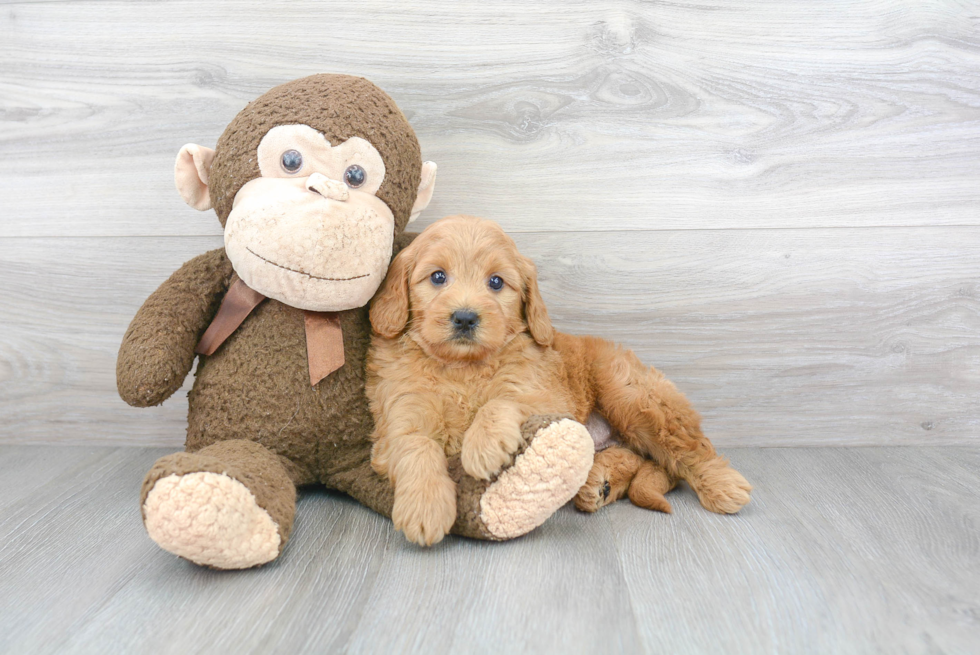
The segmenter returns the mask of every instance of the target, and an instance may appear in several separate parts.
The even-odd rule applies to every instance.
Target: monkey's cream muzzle
[[[224,232],[225,250],[236,272],[247,285],[262,294],[298,308],[315,311],[340,311],[366,305],[382,282],[392,255],[394,228],[394,217],[387,205],[372,194],[358,191],[317,172],[305,178],[256,178],[244,185],[236,196]]]

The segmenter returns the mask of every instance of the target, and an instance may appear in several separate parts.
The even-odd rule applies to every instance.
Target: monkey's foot
[[[240,482],[224,474],[208,472],[197,472],[180,475],[170,475],[157,480],[143,504],[144,522],[150,537],[162,548],[197,564],[223,569],[241,569],[267,563],[280,553],[280,534],[277,526],[268,513],[258,505],[252,492]]]
[[[571,499],[585,482],[593,463],[594,443],[589,433],[582,424],[567,418],[559,420],[547,419],[535,423],[535,416],[525,424],[524,431],[530,433],[529,443],[524,451],[516,456],[514,463],[503,471],[488,487],[480,499],[480,519],[493,539],[502,540],[524,535],[537,527]]]
[[[144,523],[151,538],[166,550],[200,565],[223,569],[241,569],[263,564],[276,558],[288,540],[295,512],[295,486],[280,458],[260,444],[245,440],[226,440],[217,442],[195,452],[176,453],[160,458],[145,476],[141,492],[141,505]]]

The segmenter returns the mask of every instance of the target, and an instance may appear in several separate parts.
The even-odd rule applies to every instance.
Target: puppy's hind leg
[[[735,513],[750,501],[751,485],[719,455],[701,430],[699,416],[684,396],[657,370],[643,365],[634,353],[592,336],[583,339],[591,361],[591,373],[600,411],[621,434],[629,445],[663,464],[669,473],[687,481],[697,494],[703,507],[717,513]]]

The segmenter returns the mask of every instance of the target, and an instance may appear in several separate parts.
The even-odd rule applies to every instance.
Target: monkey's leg
[[[260,444],[245,440],[228,440],[219,442],[192,453],[177,453],[160,458],[149,471],[142,486],[141,506],[144,523],[151,538],[164,549],[197,564],[219,569],[242,569],[260,565],[275,559],[282,551],[289,537],[295,513],[296,483],[286,470],[294,467]]]
[[[594,442],[584,426],[564,415],[531,416],[522,426],[524,444],[515,455],[513,462],[489,480],[479,480],[466,474],[457,455],[449,460],[450,475],[458,482],[457,521],[452,530],[456,534],[488,540],[505,540],[524,535],[540,525],[573,497],[585,481],[593,464]]]
[[[514,460],[489,480],[480,480],[467,475],[463,469],[459,455],[449,458],[449,472],[457,487],[457,519],[451,530],[453,534],[479,539],[499,541],[518,537],[536,528],[572,498],[585,481],[593,462],[594,442],[584,426],[564,416],[533,416],[521,426],[525,442],[515,455]],[[364,461],[345,473],[332,476],[328,484],[351,495],[360,502],[386,516],[391,516],[393,497],[390,482],[376,473],[370,465],[367,448]]]

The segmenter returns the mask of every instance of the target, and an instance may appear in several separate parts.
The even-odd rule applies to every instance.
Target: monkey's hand
[[[117,386],[120,396],[130,405],[142,407],[158,405],[179,389],[193,365],[195,348],[203,332],[216,313],[223,293],[227,290],[233,268],[221,248],[196,257],[183,265],[146,300],[127,329],[117,357]]]

